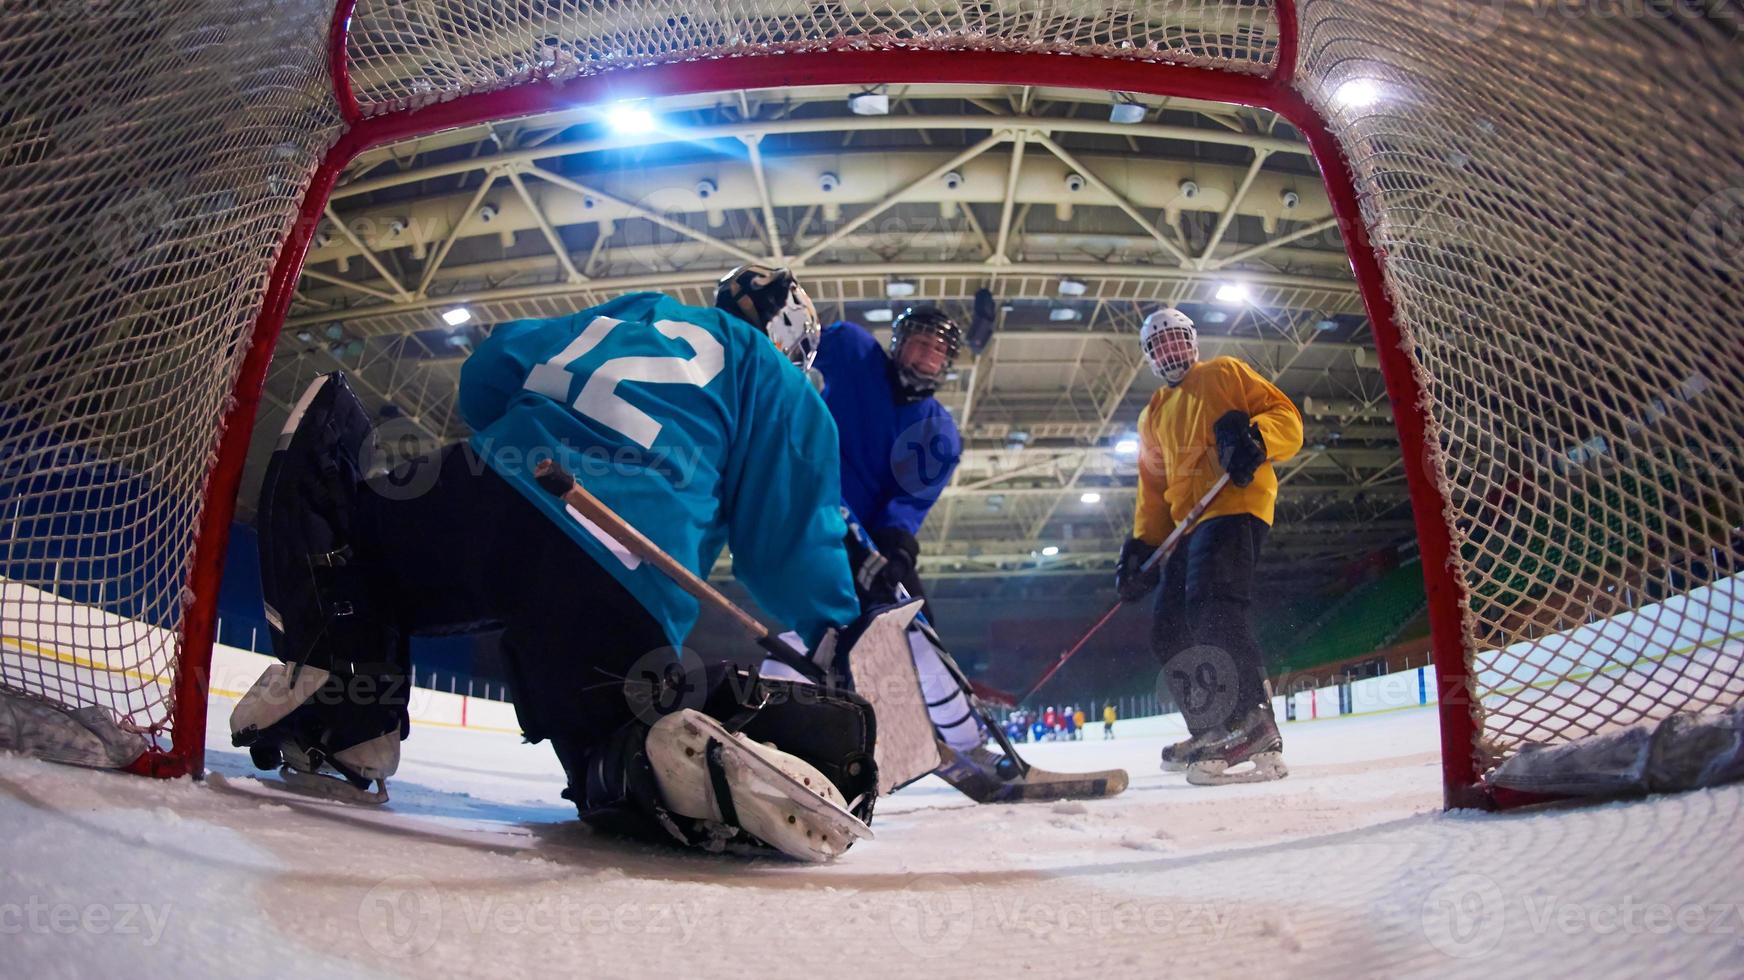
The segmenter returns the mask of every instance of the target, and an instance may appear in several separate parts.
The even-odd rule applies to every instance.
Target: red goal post
[[[135,767],[162,776],[202,771],[209,669],[227,536],[268,367],[312,236],[342,170],[364,150],[444,129],[629,98],[786,86],[930,82],[1068,86],[1225,102],[1271,109],[1304,133],[1323,175],[1368,312],[1405,462],[1433,626],[1447,805],[1498,803],[1480,781],[1494,754],[1531,740],[1567,740],[1638,717],[1737,699],[1741,681],[1727,625],[1742,616],[1719,555],[1737,527],[1744,398],[1736,372],[1714,371],[1714,355],[1744,362],[1736,311],[1744,308],[1744,247],[1729,237],[1744,202],[1738,27],[1719,4],[1707,15],[1578,16],[1527,4],[1447,0],[1334,0],[875,4],[729,0],[703,13],[681,3],[550,0],[519,4],[339,0],[338,4],[182,1],[155,11],[153,23],[115,22],[127,9],[73,4],[14,13],[0,55],[57,70],[134,71],[186,126],[214,132],[205,155],[182,152],[179,176],[138,241],[153,257],[94,302],[115,313],[163,293],[164,307],[133,336],[202,387],[172,440],[139,420],[139,403],[88,412],[76,391],[60,396],[59,411],[124,428],[171,456],[184,493],[163,506],[170,531],[129,545],[170,569],[137,589],[180,645],[140,662],[175,679],[168,699],[123,690],[118,714],[167,741]],[[0,177],[0,202],[17,208],[63,197],[55,173],[171,155],[164,136],[115,128],[109,148],[56,140],[21,173]],[[8,255],[62,254],[41,228],[0,218],[0,297],[52,333],[68,302]],[[0,682],[68,703],[101,702],[82,675],[52,677],[0,652]],[[113,349],[54,340],[48,350],[134,386]],[[211,233],[183,214],[195,198],[233,220],[203,253],[182,240]],[[109,61],[71,47],[74,34],[139,46],[151,56]],[[1567,631],[1628,615],[1634,646],[1602,632],[1570,642]],[[1619,310],[1660,312],[1657,338],[1629,332]],[[214,267],[235,278],[229,296],[189,286]],[[1575,383],[1619,372],[1626,383],[1608,399]],[[21,378],[56,380],[49,357],[23,362]],[[34,599],[0,625],[45,617]],[[1624,275],[1619,255],[1653,258]],[[81,99],[105,89],[68,79]]]

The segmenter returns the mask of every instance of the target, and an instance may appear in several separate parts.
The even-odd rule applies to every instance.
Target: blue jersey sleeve
[[[859,608],[843,542],[847,527],[840,514],[840,481],[836,427],[818,393],[770,344],[760,343],[755,345],[742,378],[742,413],[725,482],[724,498],[734,573],[764,609],[799,633],[808,646],[816,647],[827,627],[847,624],[858,616]]]

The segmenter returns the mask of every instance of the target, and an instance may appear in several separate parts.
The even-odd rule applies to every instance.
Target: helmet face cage
[[[816,355],[821,327],[812,301],[789,271],[757,264],[745,264],[731,271],[718,282],[716,306],[740,318],[764,332],[789,359],[803,370],[809,368]]]
[[[962,341],[962,330],[945,312],[933,307],[909,308],[893,323],[890,353],[903,384],[912,391],[931,394],[954,362]],[[944,356],[936,370],[923,370],[914,363],[913,355],[905,355],[904,349],[910,340],[923,335],[938,338],[943,344]]]
[[[1178,385],[1198,359],[1197,334],[1193,322],[1184,314],[1172,308],[1154,312],[1147,317],[1141,332],[1141,345],[1154,373],[1172,387]]]
[[[804,370],[809,370],[818,352],[821,327],[814,305],[805,290],[794,280],[788,297],[780,310],[768,322],[768,332],[772,340],[794,364]]]

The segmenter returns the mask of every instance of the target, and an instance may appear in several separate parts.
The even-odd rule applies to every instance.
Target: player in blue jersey
[[[341,378],[330,376],[310,389],[282,436],[261,495],[263,582],[280,666],[269,670],[232,715],[233,741],[252,747],[257,765],[311,775],[331,768],[359,791],[393,773],[406,729],[406,637],[499,629],[517,715],[529,741],[550,740],[571,779],[565,794],[595,824],[626,830],[650,830],[714,849],[738,836],[806,859],[833,857],[853,840],[842,817],[869,818],[872,720],[867,702],[833,689],[783,698],[776,682],[721,664],[703,664],[681,647],[698,614],[696,600],[535,482],[534,469],[544,458],[556,460],[592,494],[693,573],[705,576],[724,546],[731,548],[735,574],[768,613],[794,629],[811,649],[860,615],[843,542],[835,424],[806,375],[820,333],[812,303],[788,271],[748,265],[721,279],[714,308],[689,307],[656,293],[630,294],[571,316],[500,323],[462,366],[458,405],[473,438],[371,480],[365,469],[375,434]]]
[[[962,343],[962,330],[948,314],[932,306],[909,309],[894,321],[889,354],[862,326],[842,321],[823,330],[815,365],[824,377],[823,396],[839,429],[843,501],[859,524],[846,543],[863,605],[869,608],[892,601],[899,591],[922,598],[925,590],[917,572],[919,528],[951,478],[962,452],[961,438],[949,411],[932,396],[950,369]],[[1019,758],[1002,728],[976,702],[963,675],[941,643],[930,603],[924,621],[917,620],[906,636],[944,764],[936,772],[965,794],[983,803],[1115,795],[1127,785],[1123,771],[1065,774],[1037,770]],[[998,751],[988,748],[989,739],[1001,743]]]
[[[917,571],[919,552],[917,536],[924,518],[950,480],[962,453],[961,439],[951,414],[932,395],[951,367],[962,343],[962,330],[946,313],[932,306],[906,310],[894,323],[889,354],[863,326],[841,321],[823,330],[815,366],[825,379],[823,395],[839,430],[843,499],[870,536],[882,561],[856,569],[856,576],[876,594],[887,598],[899,584],[912,596],[925,598],[925,590]],[[937,620],[929,604],[926,615]]]

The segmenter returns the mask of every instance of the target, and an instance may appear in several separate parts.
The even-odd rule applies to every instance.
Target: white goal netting
[[[321,157],[343,132],[349,102],[367,125],[438,102],[632,68],[841,51],[926,50],[941,59],[1010,52],[1081,58],[1086,86],[1109,59],[1265,78],[1283,73],[1327,122],[1344,150],[1418,384],[1434,452],[1409,460],[1441,488],[1464,602],[1458,636],[1485,731],[1475,768],[1526,740],[1562,740],[1649,715],[1733,701],[1742,693],[1737,575],[1743,551],[1744,293],[1744,70],[1737,9],[1726,2],[1615,6],[1421,0],[1095,2],[1003,0],[975,4],[737,1],[702,6],[665,2],[362,0],[350,11],[343,99],[328,73],[332,2],[32,0],[0,13],[0,495],[7,553],[0,568],[0,684],[71,704],[102,704],[146,731],[171,728],[176,711],[165,686],[177,671],[189,610],[217,598],[187,593],[201,513],[230,503],[206,498],[219,435],[274,265]]]

